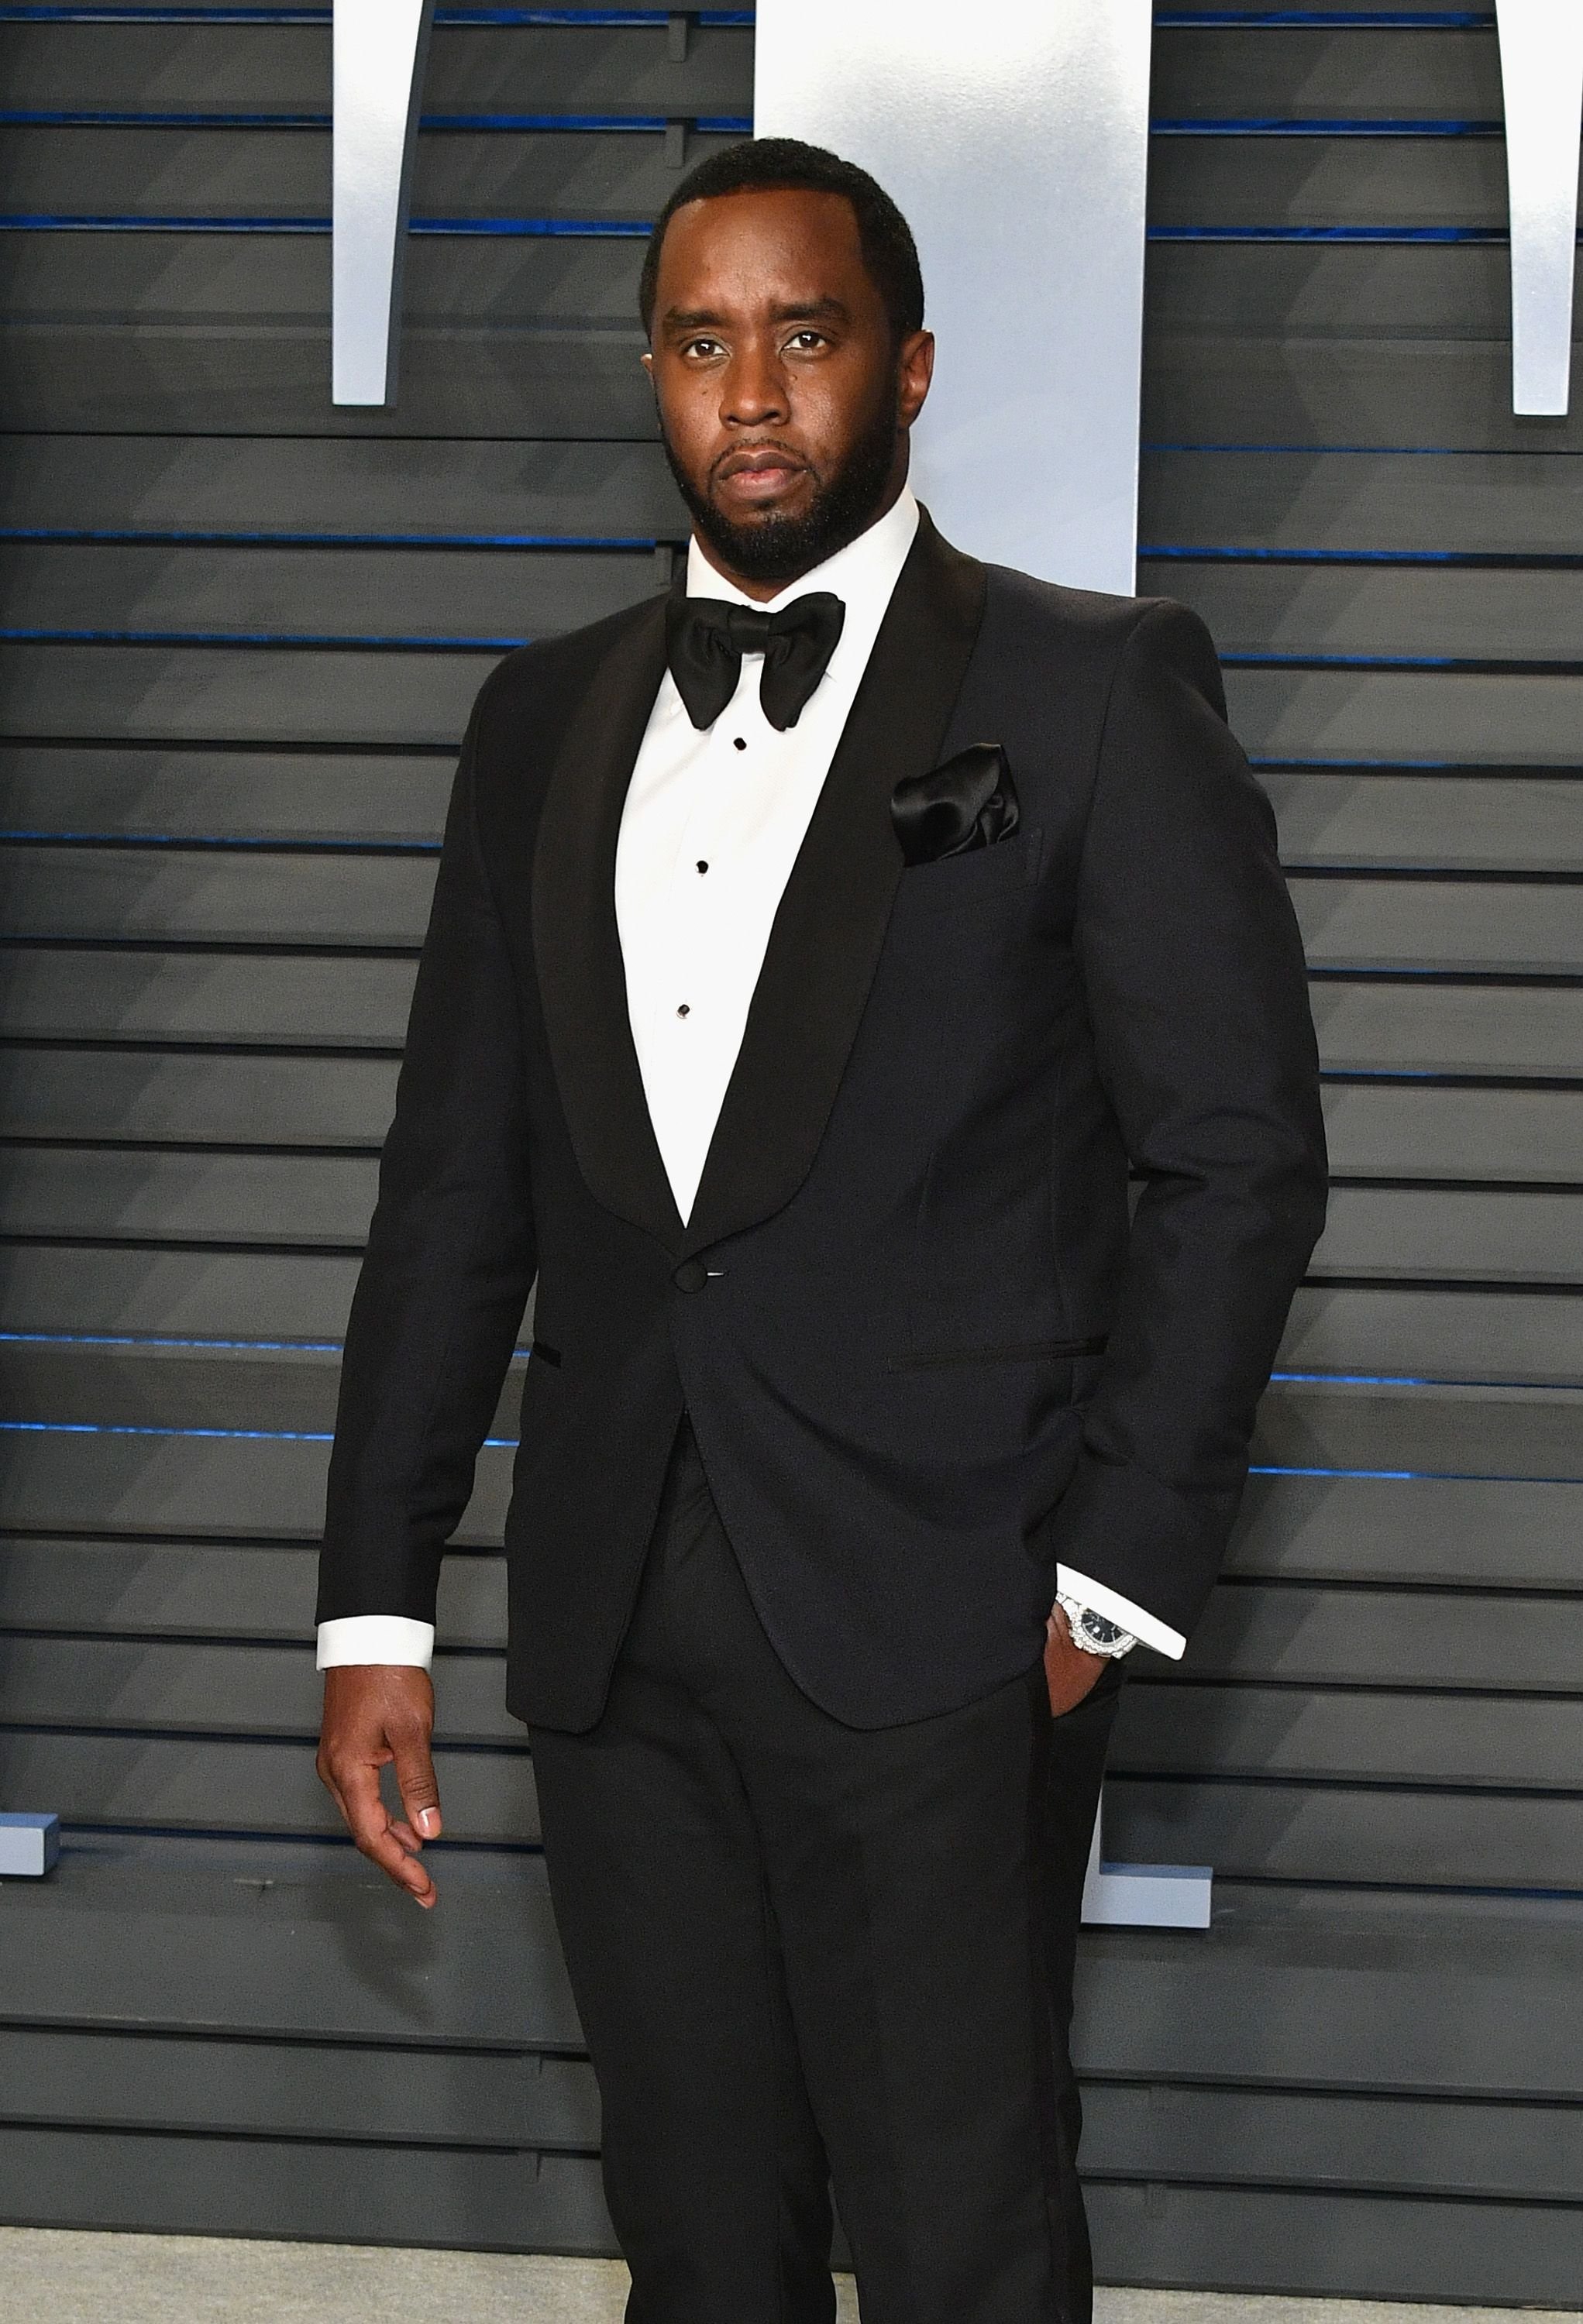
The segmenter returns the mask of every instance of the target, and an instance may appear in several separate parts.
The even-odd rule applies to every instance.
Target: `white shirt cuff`
[[[369,1615],[328,1620],[318,1625],[317,1667],[321,1670],[349,1665],[380,1665],[430,1668],[435,1641],[434,1625],[411,1618],[386,1615]]]
[[[1131,1632],[1141,1643],[1171,1659],[1180,1659],[1185,1652],[1187,1638],[1109,1588],[1072,1569],[1057,1564],[1057,1593],[1069,1597],[1088,1609]]]

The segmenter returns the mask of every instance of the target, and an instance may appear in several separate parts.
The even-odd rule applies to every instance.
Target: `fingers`
[[[1064,1612],[1057,1607],[1047,1623],[1044,1666],[1051,1714],[1059,1718],[1073,1709],[1090,1692],[1106,1668],[1105,1659],[1081,1649],[1073,1642]]]
[[[441,1829],[440,1797],[427,1733],[417,1732],[400,1738],[392,1738],[395,1774],[409,1827],[422,1840],[439,1838]]]
[[[358,1849],[399,1887],[427,1910],[437,1901],[434,1884],[420,1858],[424,1841],[440,1832],[439,1798],[430,1747],[433,1711],[432,1689],[426,1672],[400,1665],[349,1665],[326,1674],[325,1705],[318,1768]],[[381,1794],[381,1769],[393,1763],[405,1813],[392,1816]]]
[[[413,1834],[410,1847],[398,1836],[400,1828],[388,1813],[380,1792],[378,1766],[363,1766],[341,1772],[339,1790],[345,1817],[356,1847],[396,1885],[427,1908],[437,1900],[433,1883],[417,1851],[421,1844]]]

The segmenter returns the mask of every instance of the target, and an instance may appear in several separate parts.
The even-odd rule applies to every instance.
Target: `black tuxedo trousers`
[[[1040,1665],[966,1707],[882,1729],[847,1728],[812,1703],[788,1676],[758,1620],[685,1423],[671,1462],[636,1605],[600,1721],[586,1733],[533,1729],[534,1761],[556,1915],[603,2099],[605,2177],[611,2214],[633,2275],[628,2324],[832,2324],[830,2184],[856,2263],[864,2324],[1088,2324],[1093,2304],[1089,2248],[1074,2163],[1081,2115],[1068,2052],[1075,1929],[1120,1666],[1110,1665],[1084,1704],[1053,1722]]]
[[[1069,593],[959,556],[924,521],[902,575],[778,912],[691,1216],[678,1217],[647,1112],[631,1032],[613,889],[622,807],[664,665],[664,601],[507,657],[484,687],[463,749],[366,1261],[348,1327],[329,1495],[319,1618],[392,1613],[432,1621],[442,1550],[465,1507],[532,1286],[538,1286],[508,1533],[511,1708],[537,1727],[587,1730],[598,1720],[634,1601],[680,1413],[688,1410],[754,1609],[792,1680],[843,1725],[880,1729],[976,1704],[1031,1668],[1062,1562],[1187,1632],[1212,1586],[1245,1475],[1254,1411],[1324,1210],[1324,1148],[1301,944],[1277,861],[1271,809],[1226,727],[1217,659],[1201,624],[1178,606]],[[977,742],[999,745],[1022,811],[1014,836],[950,860],[904,866],[890,812],[895,784]]]

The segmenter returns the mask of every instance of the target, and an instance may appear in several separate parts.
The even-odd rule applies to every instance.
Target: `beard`
[[[661,423],[667,462],[699,534],[726,569],[752,583],[790,583],[831,557],[867,530],[884,506],[895,463],[898,420],[894,405],[880,410],[832,475],[814,478],[814,493],[800,514],[766,514],[741,523],[728,519],[683,470]]]

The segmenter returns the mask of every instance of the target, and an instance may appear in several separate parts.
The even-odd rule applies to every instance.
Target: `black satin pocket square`
[[[891,805],[893,824],[907,866],[928,864],[990,845],[1013,836],[1019,825],[1020,810],[1005,753],[998,743],[973,744],[926,773],[903,777],[894,787]]]

